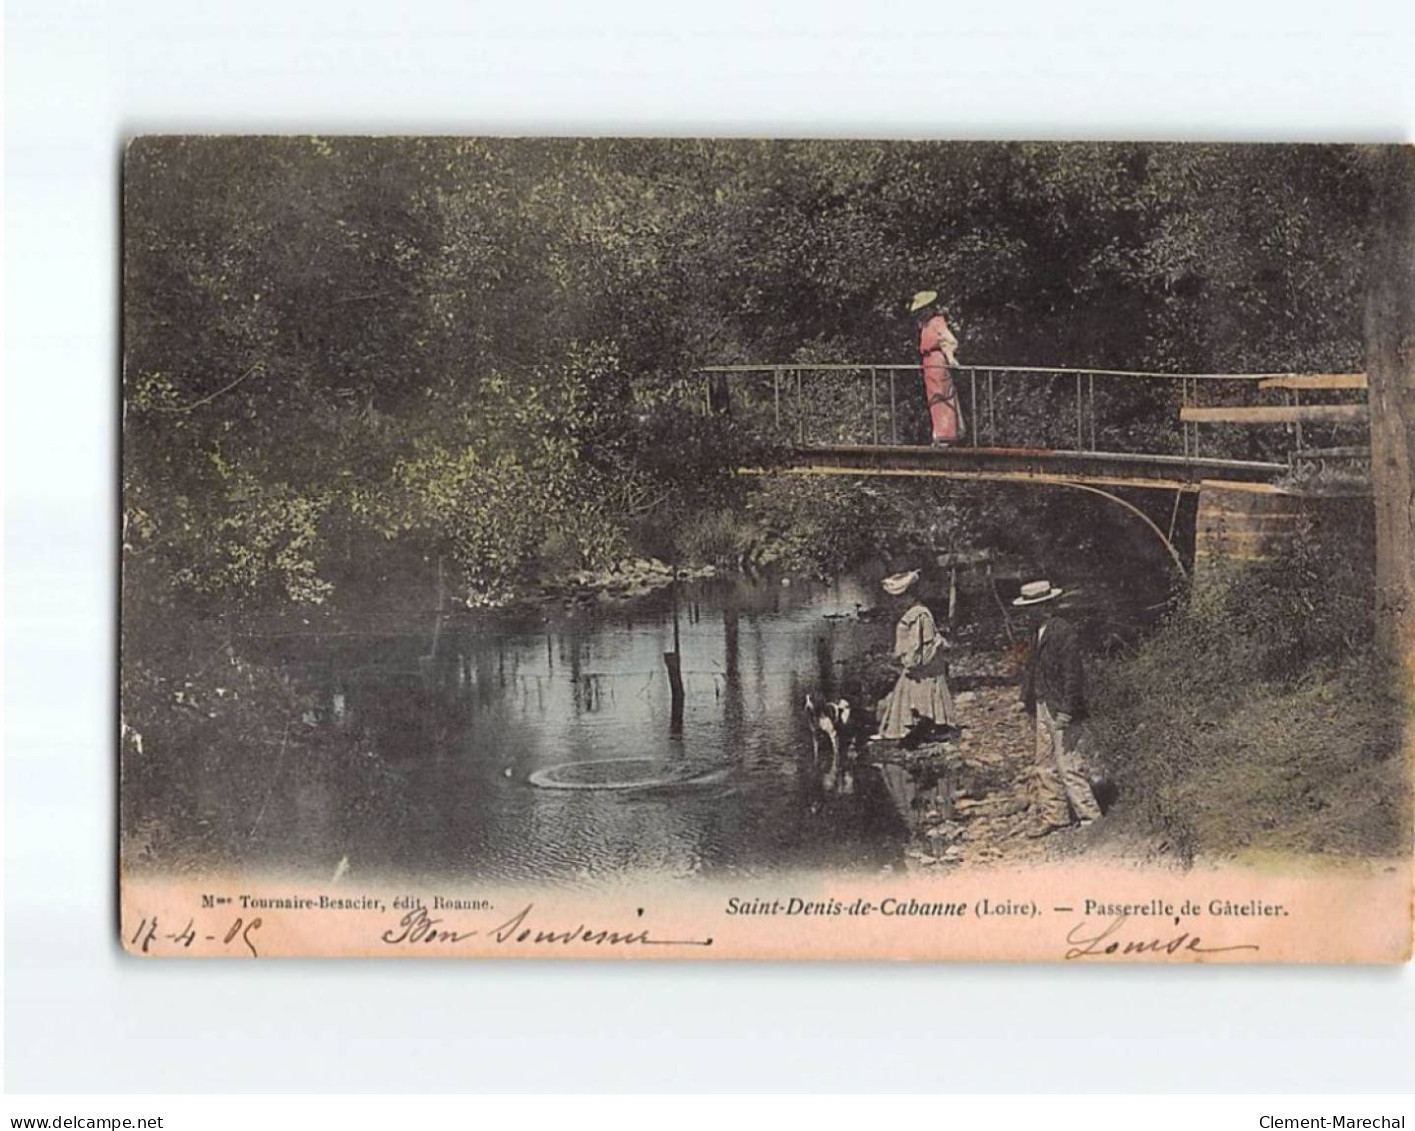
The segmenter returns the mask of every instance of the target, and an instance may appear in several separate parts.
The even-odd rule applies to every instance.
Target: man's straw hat
[[[931,290],[925,290],[917,293],[913,296],[909,309],[909,313],[914,313],[934,303],[938,298],[938,292]]]
[[[912,571],[897,573],[884,579],[882,585],[886,592],[894,597],[906,592],[919,579],[920,571],[916,569]]]
[[[1012,601],[1013,606],[1024,606],[1038,604],[1052,600],[1060,596],[1064,592],[1061,588],[1053,587],[1049,580],[1040,580],[1023,584],[1019,596]]]

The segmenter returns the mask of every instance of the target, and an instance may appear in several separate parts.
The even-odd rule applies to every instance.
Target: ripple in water
[[[676,761],[636,757],[622,757],[561,763],[534,771],[527,779],[531,784],[540,788],[566,790],[645,790],[689,786],[718,784],[726,778],[726,769],[691,765]]]

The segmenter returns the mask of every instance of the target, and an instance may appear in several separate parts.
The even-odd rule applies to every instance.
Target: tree
[[[418,557],[451,553],[479,583],[500,589],[566,555],[588,561],[647,547],[639,537],[732,503],[731,469],[765,460],[751,442],[772,394],[738,394],[736,417],[704,420],[694,367],[738,361],[913,361],[906,297],[926,285],[943,291],[960,332],[964,363],[1122,368],[1343,370],[1359,366],[1368,172],[1352,149],[1310,146],[1023,145],[602,139],[312,138],[144,138],[130,148],[125,168],[125,577],[133,589],[203,595],[212,603],[321,600],[349,571],[397,541]],[[1066,444],[1065,387],[1020,379],[998,381],[999,439]],[[1177,446],[1171,390],[1140,382],[1098,382],[1101,417],[1139,444]],[[844,378],[816,384],[822,437],[862,426],[870,389]],[[917,383],[899,382],[901,415],[921,416]],[[531,482],[548,485],[531,512],[519,503]],[[1280,437],[1248,433],[1255,458]]]
[[[1377,581],[1377,632],[1385,652],[1402,666],[1408,702],[1415,702],[1415,148],[1391,146],[1372,155],[1374,191],[1369,244],[1368,292],[1365,319],[1371,423],[1372,480],[1376,507]]]

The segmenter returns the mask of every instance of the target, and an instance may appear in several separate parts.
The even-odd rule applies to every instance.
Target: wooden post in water
[[[663,654],[668,673],[671,695],[670,738],[681,739],[683,734],[684,702],[684,689],[681,675],[680,656],[676,651]]]
[[[681,672],[681,661],[677,569],[676,563],[674,569],[675,576],[672,585],[673,609],[673,651],[664,654],[670,689],[671,701],[670,738],[681,738],[683,733],[684,705],[685,696]]]

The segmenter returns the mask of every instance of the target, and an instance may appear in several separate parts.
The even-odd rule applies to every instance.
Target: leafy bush
[[[1392,676],[1375,658],[1372,642],[1370,548],[1363,512],[1348,506],[1343,514],[1322,516],[1297,538],[1282,563],[1226,573],[1199,584],[1189,598],[1133,655],[1110,665],[1101,675],[1094,711],[1099,760],[1143,825],[1163,836],[1183,856],[1264,850],[1376,854],[1396,852],[1407,842],[1409,821],[1400,744],[1402,713]]]
[[[722,566],[736,566],[748,551],[754,539],[754,531],[738,510],[722,507],[699,511],[688,518],[675,540],[680,561],[698,564],[712,564]]]
[[[319,562],[326,548],[321,525],[331,501],[327,492],[303,492],[284,482],[264,482],[247,468],[224,460],[218,450],[212,454],[203,489],[163,499],[158,506],[134,492],[125,511],[124,538],[125,568],[142,573],[140,561],[146,553],[157,557],[166,586],[195,595],[198,599],[238,603],[250,598],[283,600],[298,604],[323,603],[333,587],[319,575]]]

